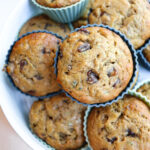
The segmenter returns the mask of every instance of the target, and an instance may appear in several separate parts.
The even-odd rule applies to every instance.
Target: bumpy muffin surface
[[[133,63],[131,54],[129,49],[125,42],[115,33],[107,29],[99,27],[91,27],[87,28],[83,28],[76,32],[70,34],[67,39],[65,39],[61,45],[60,50],[57,67],[58,70],[57,79],[65,91],[67,91],[70,95],[76,99],[81,102],[90,104],[106,102],[115,98],[125,89],[129,82],[132,76],[133,72]]]
[[[146,83],[148,84],[145,84],[138,89],[137,92],[139,92],[143,95],[146,96],[150,101],[150,83]]]
[[[92,24],[96,23],[97,24],[103,24],[108,25],[118,30],[119,30],[129,38],[134,46],[135,49],[137,49],[143,45],[148,38],[150,38],[150,5],[148,1],[148,0],[99,0],[90,0],[91,2],[90,7],[85,13],[78,21],[73,26],[78,27],[82,25],[86,25],[88,23]]]
[[[36,0],[39,4],[47,7],[57,8],[69,6],[76,3],[80,1],[81,0]]]
[[[47,16],[43,14],[42,15],[36,16],[32,18],[25,23],[21,29],[19,33],[19,37],[20,36],[28,32],[31,32],[37,30],[46,30],[51,31],[60,35],[64,37],[68,34],[70,33],[70,29],[69,29],[68,25],[60,23],[57,23],[53,21]]]
[[[146,47],[143,51],[143,54],[149,63],[150,61],[150,45],[148,45],[147,48]]]
[[[69,98],[62,94],[61,94],[48,99],[43,100],[45,101],[40,101],[34,102],[31,108],[29,117],[30,119],[30,125],[34,133],[35,133],[53,147],[59,150],[77,149],[81,147],[85,144],[85,140],[83,132],[83,120],[84,114],[86,107],[85,107],[80,104],[69,99]]]
[[[89,141],[91,146],[92,146],[93,150],[149,150],[150,148],[150,108],[143,102],[137,98],[133,96],[125,96],[121,101],[120,99],[117,103],[113,103],[112,105],[104,107],[97,108],[93,108],[90,113],[88,117],[87,124],[87,132]]]
[[[56,55],[56,51],[58,50],[59,44],[61,41],[60,39],[53,35],[48,33],[44,33],[40,32],[41,33],[33,33],[25,36],[19,40],[15,43],[9,56],[8,64],[6,68],[7,73],[10,75],[14,83],[21,91],[30,95],[37,96],[44,96],[50,93],[59,91],[61,89],[60,88],[56,81],[56,76],[54,73],[54,59]]]

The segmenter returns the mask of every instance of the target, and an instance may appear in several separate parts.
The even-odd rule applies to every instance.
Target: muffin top
[[[108,25],[116,29],[121,31],[123,33],[129,38],[135,49],[137,49],[143,45],[148,38],[150,38],[150,5],[148,1],[148,0],[99,0],[89,0],[90,4],[89,11],[86,11],[82,17],[76,22],[74,24],[75,27],[79,27],[83,25],[96,23],[97,24],[103,24]],[[88,13],[86,13],[86,12],[90,12]]]
[[[44,96],[50,93],[59,91],[61,89],[60,88],[56,81],[56,76],[54,73],[54,59],[56,55],[56,51],[58,50],[59,44],[61,40],[52,34],[39,32],[40,33],[32,33],[25,36],[18,40],[14,45],[10,53],[8,63],[6,69],[7,73],[9,74],[12,79],[14,83],[21,91],[30,95],[37,96]]]
[[[150,45],[148,45],[147,48],[146,47],[143,51],[144,58],[145,57],[149,63],[150,61]]]
[[[79,101],[85,103],[89,104],[100,103],[106,102],[115,98],[125,89],[129,82],[132,76],[133,72],[133,63],[131,54],[129,49],[125,42],[115,33],[107,29],[100,27],[90,27],[86,28],[82,28],[76,32],[70,34],[63,42],[60,47],[60,52],[58,60],[57,69],[58,69],[57,80],[61,85],[65,91],[66,91],[73,97]]]
[[[97,108],[93,108],[89,114],[87,122],[87,133],[90,144],[93,149],[94,150],[149,150],[150,148],[150,110],[149,108],[144,102],[137,98],[133,96],[125,96],[123,99],[109,106]]]
[[[141,92],[140,93],[145,96],[150,100],[150,83],[149,83],[142,85],[138,90],[137,88],[137,92]]]
[[[83,119],[86,107],[83,106],[71,100],[63,94],[61,94],[48,99],[46,99],[43,101],[38,101],[34,102],[31,108],[29,116],[30,121],[30,125],[32,129],[38,136],[44,140],[53,147],[59,150],[62,150],[75,149],[79,148],[85,144],[85,140],[83,132]]]
[[[36,0],[38,4],[39,3],[41,5],[52,8],[59,8],[69,6],[76,3],[80,1],[81,0]]]
[[[34,30],[46,30],[51,31],[60,35],[63,37],[64,37],[71,32],[70,31],[70,30],[67,24],[57,23],[51,20],[47,15],[41,14],[42,15],[36,16],[30,19],[24,24],[19,33],[19,37],[20,36],[28,32],[32,32]]]

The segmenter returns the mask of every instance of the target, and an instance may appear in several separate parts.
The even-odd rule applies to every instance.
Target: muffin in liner
[[[136,83],[138,75],[138,70],[139,66],[137,58],[137,54],[131,43],[129,41],[121,32],[114,29],[108,26],[106,26],[102,24],[98,25],[96,24],[90,25],[90,24],[86,26],[83,26],[80,28],[77,28],[72,32],[71,33],[75,32],[81,29],[82,28],[93,27],[102,27],[108,29],[113,32],[120,36],[127,45],[130,50],[132,56],[133,62],[133,74],[130,80],[130,81],[127,86],[116,98],[104,103],[88,104],[79,102],[78,100],[72,97],[69,93],[64,90],[63,91],[65,94],[73,100],[78,102],[79,103],[84,105],[87,106],[94,107],[92,106],[98,107],[102,106],[104,107],[108,105],[110,105],[114,102],[119,101],[117,100],[123,98],[124,95],[128,93],[129,90],[133,88]],[[59,51],[58,51],[56,55],[55,64],[54,63],[55,69],[56,77],[57,75],[57,67]],[[68,36],[65,36],[67,37],[63,40],[65,40]]]
[[[46,31],[32,31],[34,32],[29,32],[25,34],[20,37],[15,41],[14,42],[11,46],[9,50],[8,49],[8,54],[7,54],[5,62],[6,66],[7,66],[9,62],[9,58],[12,50],[16,42],[20,40],[22,38],[30,34],[35,33],[48,33],[53,35],[60,39],[62,42],[63,38],[62,37],[52,32]],[[25,93],[18,88],[15,84],[12,78],[7,72],[8,71],[5,71],[7,75],[8,77],[8,78],[14,87],[23,94],[25,94],[25,95],[37,98],[43,98],[50,97],[62,92],[62,90],[58,90],[57,92],[52,92],[47,94],[43,96],[34,96],[27,93]],[[54,57],[54,61],[55,63],[55,59]],[[5,66],[4,69],[5,70]]]
[[[43,6],[37,3],[36,0],[32,0],[32,1],[34,4],[35,5],[40,9],[52,19],[56,21],[57,22],[65,23],[69,23],[78,19],[82,14],[86,5],[88,2],[88,0],[81,0],[78,2],[69,6],[60,8],[52,8]]]
[[[94,110],[94,107],[88,107],[88,109],[86,111],[84,118],[84,132],[86,139],[87,144],[88,142],[88,147],[92,150],[94,149],[92,148],[88,139],[87,130],[87,120],[90,113],[93,108]],[[134,91],[129,90],[127,94],[133,96],[137,97],[138,98],[142,101],[149,107],[150,107],[150,101],[148,100],[143,96],[141,94]]]

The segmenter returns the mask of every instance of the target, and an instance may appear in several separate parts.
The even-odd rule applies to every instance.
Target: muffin
[[[150,101],[150,83],[146,83],[144,84],[139,88],[137,89],[137,93],[138,92],[147,97],[147,99],[149,99]]]
[[[128,95],[123,98],[123,99],[118,101],[118,102],[108,106],[104,107],[97,108],[93,108],[89,113],[89,115],[87,119],[87,132],[88,138],[90,145],[93,149],[94,150],[149,150],[150,148],[150,110],[148,106],[142,101],[138,98],[133,96]]]
[[[150,63],[150,45],[148,45],[147,48],[146,47],[143,51],[143,54],[147,61]]]
[[[76,3],[80,1],[81,0],[49,0],[51,1],[47,0],[36,0],[37,2],[38,3],[43,6],[44,6],[52,8],[59,8],[69,6]]]
[[[59,94],[59,95],[46,99],[43,101],[38,101],[34,102],[31,108],[29,116],[30,124],[31,128],[35,134],[45,141],[51,146],[58,150],[69,150],[77,149],[81,147],[85,144],[85,140],[83,130],[83,119],[86,108],[80,104],[77,103],[71,100],[63,94]]]
[[[38,32],[36,33],[32,33],[25,36],[15,42],[9,53],[8,59],[7,62],[6,70],[9,76],[12,80],[15,86],[24,93],[34,96],[44,96],[54,92],[56,92],[60,90],[60,88],[56,81],[56,76],[54,73],[54,61],[56,54],[57,49],[58,51],[59,44],[61,41],[61,39],[49,33],[42,32]]]
[[[86,24],[86,20],[89,24],[100,24],[109,25],[109,26],[121,31],[122,33],[126,35],[128,39],[130,39],[132,44],[133,44],[135,49],[141,48],[148,38],[150,38],[150,29],[149,31],[150,25],[150,5],[148,1],[149,0],[128,0],[130,1],[124,0],[119,0],[121,1],[115,0],[89,0],[93,2],[90,6],[90,14],[85,16],[86,17],[83,22],[82,16],[74,25],[75,27],[79,27]]]
[[[57,68],[57,80],[65,91],[69,94],[74,98],[82,103],[90,104],[101,103],[107,102],[116,98],[127,86],[133,74],[133,63],[132,56],[130,50],[127,45],[122,39],[119,35],[108,29],[101,27],[92,27],[82,28],[77,31],[70,34],[63,42],[60,47],[60,51],[58,59]]]
[[[24,24],[19,33],[19,37],[20,36],[28,32],[32,32],[34,30],[46,30],[51,31],[58,34],[63,37],[64,37],[71,32],[70,31],[70,30],[67,24],[59,23],[57,23],[51,20],[47,15],[42,14],[37,16],[36,16],[30,19]]]

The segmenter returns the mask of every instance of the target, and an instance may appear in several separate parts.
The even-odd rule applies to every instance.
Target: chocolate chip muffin
[[[93,108],[89,114],[87,121],[87,131],[88,139],[93,150],[149,150],[150,148],[150,108],[142,101],[138,98],[133,96],[126,96],[121,100],[109,106],[97,108]]]
[[[60,52],[58,60],[57,69],[58,73],[57,74],[57,80],[61,85],[65,91],[69,93],[72,97],[83,103],[89,104],[102,103],[112,100],[118,96],[127,86],[132,76],[133,72],[133,62],[130,50],[124,41],[116,34],[108,29],[101,27],[90,27],[86,28],[82,28],[76,32],[71,33],[63,42],[60,47]]]
[[[8,61],[7,63],[6,70],[8,74],[11,78],[15,85],[17,87],[23,92],[30,95],[35,96],[44,96],[50,93],[59,91],[61,89],[60,88],[56,81],[56,76],[54,73],[54,59],[56,55],[56,51],[58,50],[59,44],[62,40],[49,33],[40,32],[38,33],[32,33],[25,36],[18,40],[13,46],[9,55]]]
[[[150,29],[149,31],[150,25],[150,5],[148,1],[149,0],[118,0],[89,0],[93,3],[90,5],[89,14],[82,17],[75,23],[74,24],[75,27],[79,27],[82,25],[86,25],[87,23],[92,24],[96,23],[97,24],[103,24],[108,25],[118,30],[119,30],[129,38],[134,46],[135,50],[141,47],[146,41],[150,36]]]
[[[147,61],[150,62],[150,45],[148,45],[147,48],[146,48],[143,50],[143,54]]]
[[[41,5],[52,8],[59,8],[69,6],[76,3],[80,1],[81,0],[49,0],[51,1],[47,0],[36,0],[38,4],[39,3]]]
[[[45,141],[49,144],[56,149],[61,150],[66,150],[71,149],[69,150],[77,149],[81,147],[85,144],[85,140],[83,132],[83,119],[86,107],[83,106],[71,100],[63,94],[61,94],[48,99],[46,99],[43,101],[38,101],[34,102],[31,108],[29,116],[30,124],[31,128],[35,134]]]
[[[51,20],[47,15],[42,14],[37,16],[36,16],[30,19],[24,24],[19,33],[19,37],[20,36],[28,32],[31,32],[37,30],[44,30],[51,31],[60,35],[63,37],[64,37],[71,32],[70,31],[70,30],[67,24],[57,23]]]
[[[137,92],[139,92],[143,95],[146,96],[150,101],[150,83],[147,83],[143,84],[139,89],[138,87]]]

